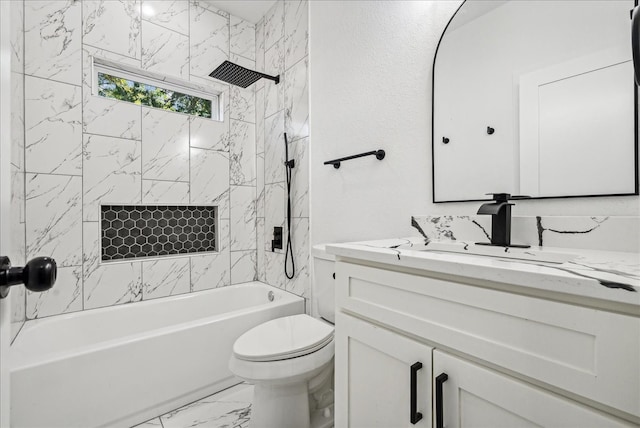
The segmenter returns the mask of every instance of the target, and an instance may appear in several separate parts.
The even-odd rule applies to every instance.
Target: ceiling
[[[257,23],[276,2],[276,0],[209,0],[208,3],[231,14],[241,18],[254,24]]]

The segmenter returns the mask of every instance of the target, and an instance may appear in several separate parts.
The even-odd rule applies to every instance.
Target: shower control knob
[[[9,258],[5,256],[0,256],[0,298],[6,297],[9,292],[9,287],[18,284],[24,284],[27,289],[33,292],[41,292],[52,288],[55,283],[57,275],[57,265],[54,259],[49,257],[37,257],[31,260],[23,267],[11,267],[11,263]]]

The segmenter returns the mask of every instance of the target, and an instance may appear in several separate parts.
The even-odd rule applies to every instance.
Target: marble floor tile
[[[160,420],[164,428],[184,428],[188,427],[209,428],[244,428],[248,427],[250,417],[253,386],[245,384],[240,384],[161,416]]]

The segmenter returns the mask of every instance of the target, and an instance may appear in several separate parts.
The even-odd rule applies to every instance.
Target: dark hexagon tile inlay
[[[216,207],[206,206],[150,205],[102,205],[101,210],[101,257],[103,261],[169,255],[216,251],[215,241],[216,231]]]

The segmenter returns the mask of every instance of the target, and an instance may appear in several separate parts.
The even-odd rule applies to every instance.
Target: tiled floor
[[[136,428],[185,428],[189,427],[208,428],[247,428],[251,410],[251,401],[253,393],[253,386],[246,384],[240,384],[173,411],[135,427]]]

